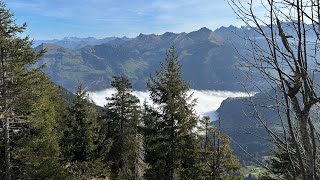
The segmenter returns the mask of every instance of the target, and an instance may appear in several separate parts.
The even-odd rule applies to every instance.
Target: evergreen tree
[[[157,113],[152,113],[156,116],[152,118],[156,120],[155,124],[151,123],[148,125],[151,125],[150,129],[157,132],[156,136],[146,138],[153,141],[153,142],[147,150],[154,153],[147,154],[147,161],[151,166],[146,175],[147,179],[194,179],[194,175],[196,171],[196,151],[197,147],[195,134],[193,132],[197,123],[197,118],[193,110],[194,102],[187,93],[189,89],[187,84],[183,80],[181,76],[181,66],[179,63],[174,47],[172,46],[167,53],[165,64],[161,64],[161,68],[156,77],[151,79],[148,85],[150,92],[150,96],[153,102],[157,107]]]
[[[139,99],[132,94],[132,88],[131,84],[127,78],[123,76],[114,77],[111,86],[117,91],[110,98],[106,98],[108,102],[105,107],[106,111],[107,132],[107,136],[112,140],[112,145],[108,156],[108,160],[111,161],[111,171],[112,179],[133,179],[136,171],[137,153],[139,149],[140,144],[137,137],[139,136],[138,130],[138,126],[140,123],[140,114]]]
[[[199,130],[200,136],[199,140],[202,145],[202,149],[199,151],[200,159],[200,165],[201,173],[200,171],[201,179],[223,180],[226,179],[243,179],[237,171],[241,169],[241,165],[238,159],[233,153],[230,147],[230,141],[227,135],[220,133],[219,129],[214,128],[211,122],[209,117],[206,116],[202,118],[201,123],[202,127]]]
[[[21,26],[16,24],[13,14],[6,9],[6,5],[2,2],[0,2],[0,101],[1,137],[2,142],[0,146],[0,154],[3,161],[1,168],[1,172],[4,172],[0,177],[9,180],[11,180],[14,175],[18,176],[21,166],[21,159],[16,155],[17,147],[17,142],[23,131],[21,129],[22,124],[26,121],[27,117],[30,113],[30,106],[25,106],[25,103],[20,104],[19,102],[30,102],[27,93],[30,92],[30,87],[37,85],[35,84],[31,84],[25,86],[28,81],[28,77],[31,77],[26,75],[34,73],[34,71],[28,72],[27,67],[35,63],[37,60],[44,52],[35,53],[32,47],[32,41],[30,41],[28,37],[22,38],[19,34],[23,33],[26,27],[25,23]],[[20,88],[22,87],[28,87],[26,88]]]
[[[97,176],[105,176],[107,172],[103,172],[107,169],[99,157],[101,152],[98,151],[98,147],[101,146],[101,142],[104,138],[99,125],[98,120],[98,114],[93,106],[93,103],[89,99],[87,91],[80,86],[79,86],[75,95],[75,97],[69,110],[69,118],[63,123],[64,127],[63,137],[62,142],[63,151],[65,159],[70,163],[68,169],[71,174],[76,178],[91,178]],[[105,144],[106,147],[109,144]]]
[[[35,73],[30,73],[31,77],[26,80],[31,81],[25,85],[38,84],[35,86],[31,86],[31,90],[25,93],[29,99],[23,102],[19,102],[19,104],[30,104],[31,109],[30,114],[26,118],[25,123],[20,123],[27,125],[23,128],[20,128],[21,137],[18,142],[18,150],[16,153],[21,161],[20,169],[13,169],[17,172],[21,172],[22,175],[18,175],[21,173],[15,173],[14,180],[23,177],[23,179],[65,179],[66,177],[63,166],[61,163],[61,153],[59,145],[61,135],[59,129],[60,122],[65,115],[63,109],[67,109],[67,106],[60,95],[58,87],[51,83],[48,77],[42,72],[36,69]]]
[[[158,112],[152,107],[148,105],[145,100],[143,105],[142,118],[143,125],[142,130],[144,138],[145,144],[145,160],[148,164],[145,175],[146,179],[157,179],[157,177],[160,173],[156,166],[154,165],[157,163],[159,156],[158,152],[160,152],[161,151],[160,146],[158,146],[159,141],[157,140],[159,139],[157,127],[157,120]]]

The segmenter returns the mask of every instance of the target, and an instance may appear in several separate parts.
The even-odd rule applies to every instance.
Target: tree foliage
[[[46,108],[52,109],[45,105],[47,100],[54,97],[49,95],[42,97],[39,93],[44,89],[49,88],[35,78],[44,78],[45,83],[46,81],[44,76],[35,69],[30,68],[45,51],[36,53],[31,46],[32,44],[28,37],[20,38],[20,34],[24,32],[27,24],[19,25],[16,24],[13,14],[6,9],[6,5],[2,2],[0,2],[0,84],[0,89],[1,99],[0,116],[2,124],[1,135],[4,143],[1,148],[3,164],[1,172],[6,172],[0,175],[6,179],[19,178],[24,173],[23,166],[26,160],[17,151],[28,147],[20,147],[19,141],[30,134],[24,134],[28,128],[37,127],[40,134],[44,135],[50,131],[54,132],[54,127],[55,121],[51,117],[47,124],[52,125],[46,129],[38,126],[39,125],[30,119],[40,118],[41,111]],[[54,159],[58,157],[58,151],[56,142],[52,142],[48,136],[38,137],[36,146],[43,147],[44,150],[46,145],[52,146],[52,157],[45,166],[50,166],[57,163]],[[39,157],[38,162],[33,161],[31,167],[39,168],[38,163],[45,162],[39,158],[43,158],[47,155]],[[51,111],[45,116],[49,118],[49,113],[55,113]],[[32,108],[39,106],[38,111]],[[47,142],[41,145],[40,141]]]
[[[161,64],[161,69],[157,73],[155,78],[152,78],[148,85],[151,99],[156,106],[156,111],[153,113],[156,117],[152,117],[156,122],[149,122],[149,129],[157,132],[156,136],[149,137],[153,142],[148,149],[153,152],[151,156],[147,154],[147,161],[151,166],[146,175],[150,179],[155,179],[159,178],[166,179],[191,179],[195,173],[196,167],[195,153],[196,145],[195,134],[193,131],[196,126],[197,118],[193,110],[194,102],[187,93],[189,89],[187,84],[183,80],[181,76],[181,66],[179,63],[174,47],[171,47],[167,53],[166,59],[164,64]]]
[[[139,99],[132,94],[132,86],[128,79],[124,76],[115,76],[112,81],[111,86],[117,91],[110,98],[106,98],[108,102],[105,107],[105,111],[107,130],[107,137],[111,138],[112,144],[108,156],[108,160],[111,161],[111,177],[114,179],[132,179],[135,175],[135,170],[136,154],[139,150],[138,125],[140,125],[140,112]]]
[[[85,91],[80,85],[75,95],[74,101],[69,109],[69,119],[64,123],[65,127],[64,134],[63,143],[65,147],[65,155],[72,161],[82,162],[87,161],[94,157],[94,153],[97,147],[97,141],[99,133],[99,129],[97,121],[98,117],[97,118],[97,113],[90,102],[86,89]]]
[[[40,71],[37,70],[31,79],[27,79],[38,85],[31,86],[32,91],[29,91],[28,97],[32,99],[29,114],[26,118],[25,125],[20,131],[21,137],[18,141],[17,146],[18,151],[15,153],[21,161],[22,166],[19,168],[14,168],[14,172],[23,172],[21,174],[24,179],[31,179],[35,178],[46,179],[65,179],[66,175],[61,162],[62,158],[59,143],[60,143],[61,135],[59,130],[60,122],[65,116],[64,112],[60,109],[66,109],[67,105],[66,104],[60,95],[58,87],[51,83],[48,77]],[[19,178],[16,175],[21,173],[15,173],[15,178]],[[28,83],[29,86],[32,83]]]
[[[68,172],[75,178],[89,178],[102,176],[106,176],[108,173],[106,164],[102,163],[102,158],[100,158],[101,154],[106,152],[104,150],[108,149],[109,143],[105,139],[104,133],[102,131],[101,123],[99,123],[98,118],[98,113],[94,107],[93,103],[90,100],[87,92],[82,86],[78,86],[78,88],[73,101],[71,105],[68,110],[68,115],[62,123],[63,134],[62,141],[62,148],[65,161],[68,163]]]

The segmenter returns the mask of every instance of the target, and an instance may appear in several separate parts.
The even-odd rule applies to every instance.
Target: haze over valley
[[[199,116],[209,116],[213,121],[217,119],[218,115],[216,111],[220,106],[223,100],[228,99],[226,98],[243,97],[247,97],[252,95],[254,94],[250,94],[242,92],[221,91],[207,90],[195,90],[191,89],[188,93],[190,95],[192,94],[193,99],[197,99],[197,103],[195,107],[195,110]],[[90,96],[91,99],[98,105],[102,107],[107,104],[107,100],[104,98],[108,97],[112,97],[110,96],[115,93],[115,90],[110,88],[111,89],[106,89],[101,91],[89,92]],[[133,91],[133,94],[137,96],[140,101],[140,103],[142,106],[145,100],[148,104],[153,104],[149,97],[149,92],[147,91]]]

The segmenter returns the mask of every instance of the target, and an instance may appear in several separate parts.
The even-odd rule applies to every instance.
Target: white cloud
[[[242,92],[221,91],[203,90],[191,90],[190,89],[189,94],[193,93],[193,98],[197,99],[197,105],[195,106],[195,110],[198,114],[202,116],[207,115],[211,117],[211,119],[215,120],[217,116],[215,112],[220,106],[223,100],[227,99],[229,97],[246,97],[253,94],[249,94]],[[115,90],[110,88],[111,89],[106,89],[101,91],[93,92],[89,92],[91,98],[96,104],[100,106],[104,106],[107,102],[106,97],[111,97],[114,92],[115,94]],[[152,102],[149,98],[149,93],[146,91],[134,91],[133,94],[139,98],[141,104],[146,100],[148,104],[152,104]]]

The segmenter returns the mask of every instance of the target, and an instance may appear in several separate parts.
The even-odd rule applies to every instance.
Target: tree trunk
[[[6,108],[1,110],[3,114],[1,116],[2,119],[4,119],[4,136],[5,143],[4,141],[5,147],[5,170],[6,180],[11,180],[11,172],[10,149],[10,119],[3,113],[8,113],[7,96],[6,98],[7,92],[6,80],[5,73],[5,66],[4,68],[5,62],[4,63],[5,59],[4,50],[5,49],[1,48],[1,54],[0,58],[1,62],[1,70],[0,68],[1,74],[1,82],[0,86],[2,86],[1,91],[2,89],[1,96],[2,104],[2,108]]]
[[[9,118],[5,118],[5,124],[4,128],[5,138],[5,164],[6,168],[5,172],[6,176],[6,180],[11,180],[11,170],[10,153],[10,128],[9,130],[10,125]]]
[[[170,167],[170,177],[168,177],[172,180],[174,179],[175,171],[174,173],[175,169],[175,132],[174,121],[175,121],[173,117],[171,117],[171,133],[170,131],[171,148]]]
[[[305,114],[301,117],[303,117],[301,120],[301,125],[299,128],[301,135],[301,140],[305,151],[306,161],[306,166],[305,164],[306,170],[306,178],[309,180],[315,179],[314,176],[313,156],[312,149],[312,145],[310,141],[310,136],[308,128],[308,121],[309,115],[305,115]]]
[[[309,109],[304,109],[302,112],[300,109],[299,102],[296,96],[293,97],[292,100],[294,111],[296,114],[298,124],[298,128],[301,138],[302,146],[304,151],[306,162],[305,160],[305,165],[306,179],[310,180],[314,179],[314,174],[315,174],[314,170],[314,166],[313,161],[314,160],[313,156],[312,145],[310,139],[310,131],[308,127],[309,117]]]

